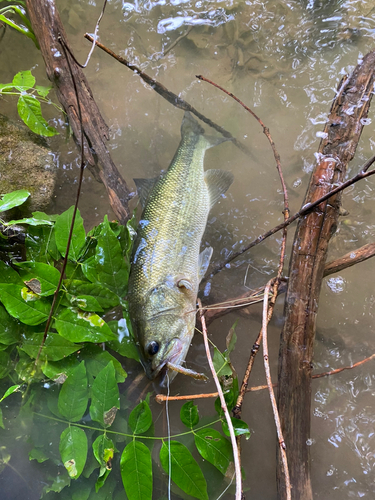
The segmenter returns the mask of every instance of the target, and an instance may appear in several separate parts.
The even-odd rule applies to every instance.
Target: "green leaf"
[[[251,434],[249,429],[247,423],[240,419],[235,418],[231,417],[232,424],[234,429],[234,433],[236,437],[237,436],[243,435],[248,439],[249,439]],[[223,431],[226,436],[230,436],[228,425],[226,421],[227,420],[222,420],[222,425]]]
[[[76,296],[89,295],[97,300],[97,301],[103,309],[107,309],[112,308],[119,305],[119,300],[116,294],[111,291],[107,288],[99,284],[95,283],[91,283],[84,281],[78,280],[74,280],[68,281],[67,279],[64,283],[69,293]]]
[[[90,410],[91,419],[100,423],[105,427],[109,427],[113,422],[117,411],[120,407],[119,400],[119,391],[115,376],[115,370],[112,360],[97,376],[92,386],[92,394]]]
[[[215,370],[218,376],[218,377],[223,376],[232,376],[232,370],[229,365],[227,360],[219,350],[215,347],[214,346],[214,351],[213,362]]]
[[[152,473],[152,463],[150,450],[142,443],[136,440],[132,440],[125,448],[122,454],[120,464],[121,476],[126,494],[129,500],[152,500],[152,486],[153,482]]]
[[[112,332],[116,334],[119,340],[109,342],[108,346],[122,356],[124,356],[139,361],[139,354],[134,337],[131,334],[129,330],[130,320],[124,318],[117,321],[112,321],[108,322],[108,326],[111,328]]]
[[[180,417],[183,424],[190,428],[191,428],[199,423],[199,419],[198,408],[191,400],[183,405],[180,411]]]
[[[0,202],[0,212],[6,211],[18,206],[22,205],[28,198],[31,194],[26,190],[19,190],[6,194],[5,194]]]
[[[11,359],[8,353],[4,351],[0,351],[0,379],[5,378],[6,375],[10,372],[12,365]]]
[[[32,217],[30,218],[25,218],[17,220],[12,220],[3,224],[5,226],[9,226],[21,224],[27,224],[32,226],[49,225],[49,226],[53,225],[53,222],[47,220],[37,219]]]
[[[0,260],[0,283],[9,284],[9,283],[22,284],[22,280],[17,272],[9,265],[4,262],[5,261]]]
[[[195,445],[202,458],[214,465],[224,476],[233,461],[233,455],[231,443],[215,429],[209,428],[203,428],[194,433]]]
[[[15,344],[19,342],[21,337],[21,330],[22,328],[20,323],[9,315],[3,306],[0,303],[0,326],[1,324],[0,333],[0,344],[8,346]]]
[[[134,408],[130,414],[128,423],[132,430],[134,434],[138,435],[145,433],[149,429],[152,424],[152,414],[147,401],[142,401]]]
[[[82,263],[82,271],[85,277],[94,284],[98,284],[98,274],[96,268],[96,261],[95,256],[91,256]]]
[[[41,368],[44,375],[57,383],[62,384],[75,367],[78,366],[79,362],[76,356],[68,356],[68,357],[56,362],[47,361],[42,364]]]
[[[60,439],[59,449],[62,461],[70,477],[76,480],[81,474],[87,459],[88,445],[86,434],[83,429],[74,426],[70,426],[62,432]]]
[[[76,368],[74,368],[62,386],[59,394],[58,403],[58,409],[61,415],[71,422],[77,422],[82,418],[86,410],[88,402],[88,392],[86,370],[83,360]]]
[[[112,361],[115,369],[116,382],[120,383],[124,382],[127,376],[126,371],[122,367],[121,363],[107,351],[103,351],[101,347],[95,345],[87,344],[84,349],[81,353],[81,357],[85,359],[87,373],[89,377],[96,378],[100,371],[108,365],[108,363]]]
[[[21,94],[18,100],[17,109],[20,117],[24,122],[34,133],[44,136],[53,136],[58,134],[57,130],[53,127],[49,126],[45,119],[43,118],[41,110],[41,105],[35,96],[27,94]]]
[[[95,251],[96,269],[99,282],[106,286],[120,297],[124,296],[126,292],[129,272],[129,267],[124,258],[121,246],[109,223],[106,215],[103,224],[103,228],[98,238],[98,242]]]
[[[206,481],[200,468],[188,449],[188,448],[181,443],[172,440],[169,443],[163,442],[160,452],[160,458],[161,464],[166,473],[170,475],[174,483],[186,493],[201,500],[208,500],[207,487]],[[169,461],[171,464],[171,472],[169,472]]]
[[[106,472],[112,470],[112,460],[114,456],[115,448],[113,441],[104,434],[102,434],[97,437],[92,446],[94,455],[96,459],[100,465],[99,477],[103,476]]]
[[[95,298],[89,295],[82,295],[76,296],[67,294],[67,298],[69,302],[72,307],[76,307],[85,311],[96,312],[103,312],[103,309]]]
[[[50,458],[44,453],[43,449],[39,448],[33,448],[29,453],[29,460],[37,460],[38,463],[42,463],[48,460]]]
[[[3,421],[3,417],[2,410],[0,407],[0,427],[4,429],[5,429],[4,423]],[[1,471],[1,467],[0,465],[0,469]]]
[[[44,263],[27,261],[16,264],[22,270],[21,273],[23,279],[26,285],[32,290],[39,295],[44,296],[52,295],[57,288],[60,277],[60,273],[57,268]]]
[[[21,285],[13,284],[0,284],[0,298],[6,309],[10,315],[18,319],[22,322],[29,325],[37,325],[47,320],[51,308],[51,304]]]
[[[236,344],[237,338],[235,331],[236,326],[237,326],[238,321],[237,319],[231,328],[226,338],[226,347],[227,345],[226,353],[227,357],[229,356],[234,349]]]
[[[71,308],[67,308],[62,310],[56,317],[55,326],[60,335],[72,342],[92,342],[97,343],[117,339],[104,320],[94,313],[86,312]],[[1,284],[0,286],[0,298],[1,296]]]
[[[54,87],[50,86],[48,87],[37,85],[35,85],[35,88],[40,96],[42,97],[46,97],[51,89]]]
[[[57,247],[62,256],[65,257],[67,244],[73,217],[74,208],[73,206],[56,218],[55,225],[55,239]],[[77,209],[69,252],[69,259],[77,261],[79,257],[86,240],[85,232],[82,218],[79,211]]]
[[[15,392],[18,392],[21,385],[16,384],[8,388],[6,392],[5,393],[1,399],[0,397],[0,402],[1,402],[9,396]]]
[[[56,333],[49,332],[47,338],[40,355],[40,360],[57,361],[64,359],[71,354],[81,349],[82,345],[70,342]],[[45,333],[34,333],[30,336],[27,336],[21,345],[20,349],[27,353],[31,358],[35,359],[37,355]]]
[[[54,231],[52,227],[44,226],[29,226],[28,229],[27,237],[25,242],[26,246],[26,255],[28,261],[35,261],[48,263],[50,259],[49,253],[49,249],[50,245],[54,243]],[[57,256],[57,260],[61,257],[56,248]]]
[[[35,84],[35,78],[32,74],[30,70],[26,70],[28,71],[22,71],[16,74],[13,79],[12,85],[21,91],[23,90],[32,88]]]

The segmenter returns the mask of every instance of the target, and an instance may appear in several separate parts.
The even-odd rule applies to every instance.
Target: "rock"
[[[3,115],[0,114],[0,193],[3,194],[20,189],[26,189],[32,194],[25,205],[26,210],[31,212],[39,210],[43,211],[49,204],[53,194],[55,186],[57,168],[54,161],[45,139],[35,134],[24,126],[20,126],[13,122]]]

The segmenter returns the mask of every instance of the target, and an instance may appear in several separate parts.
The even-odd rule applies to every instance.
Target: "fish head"
[[[177,288],[165,286],[153,290],[144,306],[142,317],[138,325],[137,334],[142,363],[149,379],[155,379],[160,376],[161,385],[164,386],[173,380],[177,372],[168,368],[167,363],[171,363],[180,367],[185,359],[194,333],[196,317],[195,298]]]

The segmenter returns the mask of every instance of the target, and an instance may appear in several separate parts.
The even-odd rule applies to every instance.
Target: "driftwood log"
[[[279,381],[278,404],[287,453],[291,479],[293,500],[313,500],[310,473],[310,455],[308,443],[310,436],[311,408],[311,378],[314,341],[320,290],[324,272],[328,243],[336,228],[341,197],[339,193],[320,205],[299,221],[295,235],[289,271],[289,281],[285,305],[285,322],[281,336],[279,363]],[[374,86],[375,52],[370,52],[355,69],[352,75],[341,82],[324,130],[326,138],[322,140],[319,148],[320,160],[313,172],[303,205],[318,199],[333,188],[335,184],[343,182],[349,161],[353,158],[363,127],[363,119],[367,117]],[[284,477],[280,460],[278,460],[277,481],[279,500],[286,500]]]
[[[106,142],[109,137],[108,128],[95,102],[86,78],[82,70],[68,53],[70,66],[76,83],[81,109],[84,140],[85,160],[94,177],[105,185],[111,206],[120,223],[125,224],[130,216],[128,205],[130,190],[113,162],[106,146]],[[53,83],[57,96],[67,115],[76,142],[80,145],[81,127],[75,91],[68,63],[61,45],[60,39],[69,47],[68,40],[57,9],[54,0],[26,0],[26,6],[35,35],[38,41],[45,64],[48,78]]]

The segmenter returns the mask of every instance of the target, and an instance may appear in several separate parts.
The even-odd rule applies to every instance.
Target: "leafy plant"
[[[50,216],[38,212],[27,218],[7,224],[26,224],[26,262],[0,263],[0,396],[0,436],[1,444],[0,470],[11,461],[12,445],[21,428],[29,449],[29,458],[43,464],[44,482],[42,497],[49,500],[123,498],[123,487],[129,500],[151,500],[156,482],[165,480],[160,468],[153,468],[152,449],[157,445],[162,469],[170,476],[176,490],[201,500],[206,500],[221,481],[216,481],[214,486],[205,480],[216,474],[230,482],[233,477],[233,462],[232,447],[227,437],[221,407],[217,407],[219,417],[201,422],[197,406],[191,400],[182,406],[180,416],[188,431],[169,437],[155,437],[153,417],[149,404],[149,395],[132,409],[122,387],[127,375],[118,358],[122,356],[139,360],[129,320],[126,295],[133,230],[131,221],[126,228],[107,219],[86,234],[80,214],[76,219],[69,260],[48,336],[36,363],[45,325],[59,278],[72,216],[72,208],[60,215]],[[235,335],[233,329],[226,352],[216,354],[216,369],[220,372],[228,404],[233,404],[238,394],[238,383],[230,364],[229,354],[234,347]],[[28,198],[28,191],[21,190],[5,195],[0,201],[0,211],[8,210],[23,203]],[[236,432],[250,435],[247,425],[243,421],[235,421]],[[221,423],[223,432],[217,428]]]
[[[43,136],[53,136],[58,134],[57,130],[53,127],[49,125],[42,115],[41,106],[41,102],[54,105],[59,111],[63,112],[62,109],[47,98],[48,94],[52,87],[47,87],[35,85],[36,81],[30,70],[18,72],[14,77],[12,83],[0,84],[0,95],[14,95],[18,96],[17,108],[19,116],[28,127],[34,132]]]
[[[6,7],[0,8],[0,20],[9,26],[28,37],[34,42],[35,46],[39,49],[39,46],[30,22],[26,14],[25,3],[24,1],[18,0],[19,1],[5,0],[9,3]],[[7,16],[11,16],[15,14],[20,22],[19,24]],[[3,0],[0,0],[0,3],[3,3]]]

